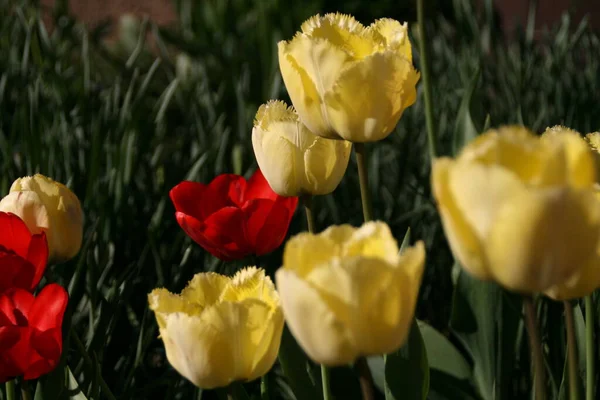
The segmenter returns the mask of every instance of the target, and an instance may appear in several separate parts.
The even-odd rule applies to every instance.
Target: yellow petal
[[[324,233],[332,229],[331,227],[319,236],[308,233],[301,233],[288,240],[285,246],[283,260],[283,267],[288,270],[294,271],[298,276],[303,277],[315,268],[323,264],[327,264],[334,257],[339,253],[339,246]]]
[[[559,126],[547,129],[542,138],[543,141],[547,141],[560,147],[564,165],[565,173],[564,182],[579,188],[586,188],[596,182],[596,166],[593,154],[589,147],[579,133],[568,128]]]
[[[219,301],[222,293],[230,282],[230,278],[213,272],[206,273],[197,273],[183,290],[181,293],[181,297],[187,302],[196,304],[202,308],[213,305]]]
[[[351,57],[344,51],[324,39],[313,39],[303,35],[297,35],[294,39],[280,47],[280,64],[282,75],[292,102],[302,122],[314,133],[321,136],[326,136],[331,129],[326,108],[321,105],[324,96],[334,85],[344,65],[351,61]],[[303,88],[299,91],[295,84],[288,85],[288,77],[293,71],[300,74]],[[288,63],[291,71],[285,71],[281,64],[282,54],[282,49]],[[308,103],[316,100],[317,103],[313,110],[308,110]]]
[[[408,60],[403,56],[391,51],[387,51],[383,53],[376,53],[362,60],[347,66],[339,76],[333,88],[325,94],[325,100],[330,123],[336,133],[346,140],[353,142],[367,142],[380,140],[386,137],[394,129],[404,110],[416,101],[416,85],[419,75]]]
[[[505,202],[509,201],[520,191],[526,190],[525,186],[519,181],[517,176],[508,170],[494,165],[486,166],[481,164],[462,162],[458,161],[454,164],[449,176],[448,186],[452,194],[457,208],[466,221],[473,229],[479,240],[485,240],[496,218],[496,214]]]
[[[553,286],[544,293],[551,298],[558,301],[580,298],[587,296],[600,287],[600,256],[597,251],[585,264],[581,266],[580,270],[576,272],[574,276],[570,278],[563,283]]]
[[[344,327],[328,307],[317,291],[299,277],[296,273],[285,268],[280,268],[276,273],[276,282],[278,290],[281,295],[281,301],[286,321],[290,330],[302,348],[313,361],[330,366],[347,364],[353,361],[357,356],[356,350],[350,345],[348,335]]]
[[[333,192],[339,184],[346,171],[350,156],[352,145],[350,142],[339,140],[332,140],[319,137],[315,137],[313,144],[304,152],[304,163],[306,170],[306,185],[305,190],[314,195],[324,195]]]
[[[265,275],[265,271],[256,267],[246,267],[236,273],[229,283],[224,289],[219,301],[241,302],[247,299],[257,299],[274,308],[279,307],[279,297],[270,278]]]
[[[392,234],[388,225],[379,221],[372,221],[364,224],[353,232],[352,236],[343,242],[342,257],[355,257],[359,256],[364,257],[381,259],[392,265],[396,264],[399,258],[398,254],[399,250],[397,243]]]
[[[268,321],[266,321],[266,328],[262,338],[256,347],[254,360],[252,366],[252,371],[247,380],[252,380],[258,378],[266,374],[271,369],[277,358],[279,352],[284,323],[284,317],[281,308],[276,308],[271,314]]]
[[[404,56],[410,62],[412,62],[412,51],[411,44],[408,37],[407,23],[402,24],[395,20],[388,18],[383,18],[375,21],[368,29],[373,31],[382,36],[385,42],[385,47],[389,50],[395,50]]]
[[[598,220],[598,203],[591,191],[576,191],[561,187],[546,189],[535,189],[519,192],[498,211],[496,219],[485,244],[491,271],[498,282],[509,289],[524,292],[539,292],[565,281],[593,255],[597,244],[599,231]]]
[[[25,191],[23,192],[11,192],[0,201],[0,211],[13,213],[23,220],[32,234],[37,234],[43,231],[45,232],[49,243],[53,240],[52,236],[54,232],[49,230],[51,223],[47,210],[37,193],[32,191]]]
[[[184,313],[190,315],[198,314],[203,309],[199,305],[191,304],[179,295],[171,293],[167,290],[163,288],[155,289],[148,295],[148,298],[150,309],[154,311],[158,324],[160,328],[165,328],[167,315],[173,313]]]
[[[450,177],[456,162],[448,158],[439,158],[434,161],[432,173],[432,186],[434,195],[436,199],[447,239],[454,255],[468,272],[479,279],[487,279],[491,278],[480,241],[476,234],[474,228],[467,222],[466,217],[458,207],[453,194],[449,186]]]

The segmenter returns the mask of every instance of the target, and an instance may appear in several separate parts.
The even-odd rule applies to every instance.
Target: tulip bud
[[[592,154],[581,137],[569,130],[555,128],[550,130],[540,138],[524,128],[512,126],[486,132],[467,145],[456,159],[442,158],[435,160],[432,173],[432,184],[446,235],[455,256],[469,273],[481,279],[494,280],[510,290],[527,293],[543,292],[553,287],[567,282],[597,257],[596,249],[600,235],[600,209],[594,186],[596,179],[595,166]]]
[[[9,194],[0,201],[0,211],[13,213],[21,218],[34,235],[44,230],[48,241],[49,259],[53,262],[62,262],[73,258],[79,251],[82,243],[83,227],[83,214],[79,200],[75,194],[64,185],[40,174],[30,177],[19,178],[12,184]]]
[[[252,136],[252,141],[255,154],[259,166],[272,189],[281,196],[298,196],[303,194],[320,195],[331,193],[339,184],[347,167],[351,150],[351,143],[346,141],[325,139],[315,135],[311,132],[300,122],[294,109],[281,101],[270,101],[260,107],[256,115]]]
[[[391,19],[380,19],[366,27],[349,15],[327,14],[323,16],[316,15],[302,24],[301,31],[289,41],[281,41],[278,45],[280,71],[291,100],[302,122],[314,133],[320,136],[357,142],[370,142],[384,139],[394,130],[404,110],[416,101],[416,86],[419,76],[412,64],[412,52],[406,25]]]
[[[330,366],[337,366],[351,363],[361,356],[390,353],[398,349],[406,340],[412,321],[424,267],[425,253],[423,243],[419,242],[413,247],[406,249],[400,256],[398,246],[386,224],[381,222],[368,222],[358,229],[348,225],[332,226],[320,234],[302,233],[289,240],[285,247],[283,265],[276,273],[276,282],[280,295],[286,321],[292,333],[307,355],[316,362]]]
[[[155,289],[149,296],[150,308],[154,311],[169,362],[178,372],[197,386],[206,389],[226,386],[235,381],[250,381],[266,374],[275,362],[279,349],[284,321],[278,295],[271,280],[261,268],[249,267],[240,271],[232,278],[214,273],[198,273],[179,296],[164,289]]]

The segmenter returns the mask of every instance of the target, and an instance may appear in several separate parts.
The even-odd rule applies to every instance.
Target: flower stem
[[[594,331],[594,315],[592,297],[591,294],[585,297],[585,306],[586,342],[586,400],[594,400],[595,366],[595,354]]]
[[[372,375],[366,360],[363,356],[356,361],[356,368],[359,374],[359,379],[362,395],[363,400],[374,400],[373,384],[373,380]]]
[[[10,380],[5,383],[5,387],[7,400],[16,400],[15,382],[14,380]]]
[[[421,69],[424,90],[425,110],[425,115],[427,128],[429,152],[431,161],[432,163],[437,154],[437,149],[433,112],[430,75],[427,48],[427,42],[425,29],[424,12],[424,0],[417,0],[417,14],[419,41],[419,49]]]
[[[332,397],[330,387],[329,369],[325,366],[321,364],[321,375],[322,381],[323,399],[326,400],[332,400]]]
[[[261,379],[261,399],[264,400],[269,400],[269,386],[268,373],[264,375],[263,375]]]
[[[304,195],[300,197],[303,204],[306,216],[308,229],[310,233],[315,233],[315,224],[313,211],[312,198],[310,195]],[[329,375],[329,371],[327,367],[321,364],[321,370],[322,386],[323,396],[324,400],[328,400],[332,399],[330,388]]]
[[[364,218],[365,222],[372,220],[372,213],[371,200],[370,196],[368,179],[367,158],[365,144],[363,143],[354,143],[354,147],[355,151],[358,169],[362,204]]]
[[[533,300],[531,297],[525,296],[523,303],[526,323],[532,357],[534,373],[535,395],[535,400],[546,400],[547,398],[546,392],[544,363],[540,338],[537,325],[535,308]]]
[[[563,301],[567,335],[567,357],[569,377],[569,400],[579,400],[578,380],[577,377],[578,373],[577,368],[578,363],[577,356],[577,345],[575,335],[575,329],[572,305],[567,301]]]
[[[300,198],[303,204],[306,216],[307,222],[308,230],[311,234],[315,232],[315,224],[313,212],[312,197],[313,196],[308,195],[304,195]]]

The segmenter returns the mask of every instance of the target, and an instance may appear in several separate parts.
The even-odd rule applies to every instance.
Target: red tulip
[[[183,230],[196,242],[213,255],[225,261],[240,259],[252,254],[259,255],[268,253],[280,246],[285,237],[298,202],[297,197],[283,197],[276,194],[270,187],[259,169],[248,181],[239,175],[229,174],[220,175],[207,185],[200,183],[185,181],[180,183],[171,190],[170,195],[176,209],[176,218]]]
[[[0,212],[0,293],[10,288],[18,288],[33,291],[41,279],[45,270],[48,256],[48,249],[45,232],[32,235],[24,222],[15,214]]]
[[[58,364],[62,351],[62,322],[68,299],[67,291],[57,284],[49,284],[43,288],[36,298],[30,292],[18,288],[10,289],[0,295],[0,382],[4,382],[22,375],[25,380],[35,379],[53,370]]]

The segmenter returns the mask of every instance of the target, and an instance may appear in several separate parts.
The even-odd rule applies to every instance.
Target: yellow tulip
[[[399,255],[399,249],[387,225],[381,222],[368,222],[358,229],[348,225],[332,226],[320,234],[302,233],[289,240],[285,246],[283,265],[276,273],[276,282],[280,295],[286,321],[293,335],[310,358],[319,363],[331,366],[347,364],[362,356],[389,353],[399,348],[405,342],[411,324],[424,267],[425,252],[423,243],[419,242]]]
[[[215,273],[198,273],[179,295],[170,293],[165,289],[155,289],[149,296],[150,308],[154,311],[169,362],[178,372],[197,386],[207,389],[226,386],[235,381],[251,381],[267,373],[274,363],[278,354],[284,321],[279,298],[272,282],[262,269],[250,266],[240,271],[232,278]]]
[[[435,160],[432,176],[432,184],[446,235],[455,256],[469,273],[481,279],[492,279],[509,289],[525,293],[542,292],[573,277],[579,269],[595,258],[600,231],[600,209],[594,191],[596,176],[593,156],[584,141],[575,133],[559,129],[550,130],[540,138],[523,127],[511,126],[484,133],[465,147],[456,159],[442,158]]]
[[[314,133],[323,137],[347,140],[353,142],[369,142],[381,140],[390,134],[398,122],[404,110],[416,101],[416,86],[419,76],[412,64],[412,52],[406,25],[391,19],[379,19],[367,28],[350,16],[339,14],[328,14],[324,16],[316,15],[302,24],[301,29],[292,40],[279,42],[278,46],[280,70],[292,102],[304,124]]]
[[[19,178],[12,184],[9,194],[0,201],[0,211],[11,212],[19,216],[24,221],[31,232],[35,234],[44,231],[48,240],[49,252],[49,261],[54,262],[62,262],[73,258],[81,249],[83,230],[83,214],[79,200],[75,194],[64,185],[40,174],[30,177]]]
[[[339,184],[347,167],[352,146],[350,142],[322,138],[313,134],[300,122],[294,109],[281,101],[270,101],[260,107],[256,115],[252,136],[253,147],[258,164],[269,184],[276,193],[283,196],[298,196],[303,194],[320,195],[331,193]]]
[[[566,300],[584,297],[590,294],[595,290],[600,287],[600,243],[596,250],[596,257],[591,258],[588,262],[581,266],[574,276],[569,279],[565,282],[554,286],[544,292],[547,296],[556,300]],[[600,132],[586,134],[585,139],[594,154],[597,166],[600,166]],[[570,131],[578,135],[576,132],[563,127],[553,127],[550,131],[557,131],[561,130]],[[594,186],[597,200],[600,200],[600,189],[597,183]]]

